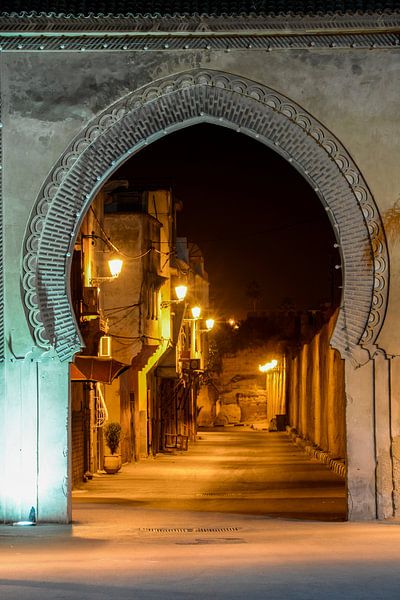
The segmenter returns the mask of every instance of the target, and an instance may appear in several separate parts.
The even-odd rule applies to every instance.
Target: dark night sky
[[[334,254],[334,236],[323,206],[308,184],[289,163],[267,147],[243,134],[221,127],[210,125],[197,125],[169,135],[147,147],[123,165],[117,176],[129,178],[131,182],[169,184],[183,204],[183,210],[178,219],[178,235],[185,236],[199,245],[203,252],[211,286],[210,290],[212,301],[220,316],[242,318],[251,306],[246,290],[250,281],[255,280],[262,286],[263,296],[258,305],[258,309],[279,307],[283,299],[291,297],[299,308],[316,308],[320,302],[331,298],[332,265],[340,261]]]

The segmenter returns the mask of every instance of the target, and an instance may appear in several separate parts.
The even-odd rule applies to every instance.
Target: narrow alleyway
[[[189,451],[158,455],[156,459],[148,459],[136,464],[125,465],[120,473],[113,475],[100,475],[74,492],[74,517],[78,518],[88,504],[121,505],[147,509],[247,514],[319,520],[345,520],[345,488],[344,481],[324,465],[312,460],[293,444],[285,433],[271,433],[238,427],[227,427],[222,429],[200,430],[197,442],[190,445]]]

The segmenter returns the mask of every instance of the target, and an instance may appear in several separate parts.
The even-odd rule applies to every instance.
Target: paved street
[[[194,599],[207,598],[259,600],[398,599],[400,586],[400,525],[396,523],[349,523],[341,521],[344,514],[344,486],[339,478],[317,462],[311,461],[282,433],[264,433],[228,428],[224,431],[203,431],[189,452],[160,456],[135,465],[127,465],[118,475],[97,477],[74,493],[74,522],[73,526],[0,527],[0,600],[73,599]]]
[[[188,453],[184,452],[168,455],[163,454],[143,462],[124,466],[123,471],[116,476],[102,476],[84,485],[81,491],[74,493],[76,513],[80,515],[86,503],[104,504],[108,502],[150,509],[232,513],[254,515],[266,515],[304,519],[345,520],[345,490],[344,481],[324,465],[308,457],[289,440],[286,433],[270,433],[237,427],[227,427],[210,430],[200,430],[197,443],[192,444]]]

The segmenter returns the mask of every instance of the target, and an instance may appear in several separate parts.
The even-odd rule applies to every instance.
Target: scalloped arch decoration
[[[153,82],[127,95],[94,119],[67,148],[48,176],[34,205],[27,228],[23,251],[22,295],[28,321],[36,344],[42,348],[53,347],[61,360],[70,360],[80,348],[80,338],[70,302],[68,276],[73,245],[82,220],[96,192],[118,166],[144,145],[174,130],[201,122],[211,122],[236,129],[275,149],[303,174],[317,193],[329,214],[342,254],[343,280],[343,300],[331,342],[344,356],[351,354],[353,348],[360,344],[367,349],[374,344],[382,324],[387,299],[388,265],[386,243],[379,212],[364,179],[349,155],[334,135],[297,104],[273,90],[242,77],[210,70],[194,70],[173,75]]]

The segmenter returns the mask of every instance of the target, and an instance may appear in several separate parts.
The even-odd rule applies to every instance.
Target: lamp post
[[[195,306],[191,308],[191,310],[193,325],[191,331],[191,358],[197,358],[197,353],[198,355],[197,348],[197,329],[196,325],[197,321],[200,317],[201,313],[201,309],[199,306]]]

